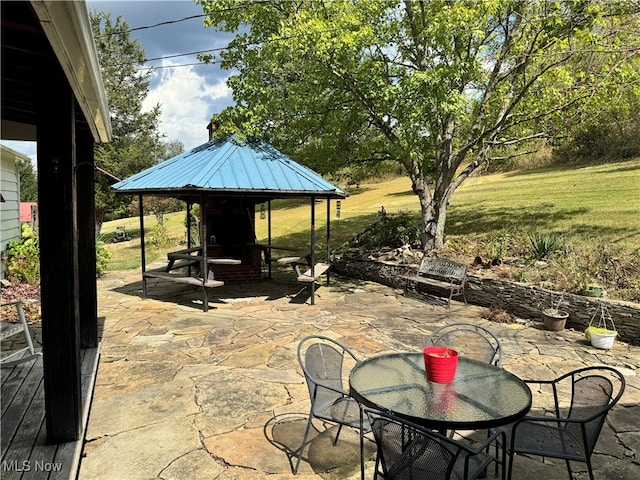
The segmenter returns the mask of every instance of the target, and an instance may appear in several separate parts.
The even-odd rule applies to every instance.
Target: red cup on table
[[[458,359],[458,352],[448,347],[430,346],[423,349],[424,358],[427,380],[432,382],[445,384],[452,383],[456,374]]]

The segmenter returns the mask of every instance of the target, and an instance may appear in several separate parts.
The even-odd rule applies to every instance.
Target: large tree
[[[29,159],[16,159],[16,167],[19,175],[20,187],[20,202],[37,202],[38,197],[37,192],[37,176]]]
[[[613,58],[610,51],[602,52],[585,42],[565,67],[573,81],[580,84],[586,82],[592,86],[587,101],[581,102],[576,107],[552,120],[555,125],[555,131],[567,134],[555,143],[559,147],[553,150],[570,159],[613,159],[617,160],[640,155],[640,123],[637,118],[640,107],[640,69],[637,61],[628,61],[629,57],[640,60],[640,26],[637,15],[623,16],[611,16],[603,19],[597,27],[599,34],[611,38],[610,45],[618,50]],[[595,73],[598,84],[590,80]],[[635,45],[635,48],[626,48],[625,45]]]
[[[109,106],[113,134],[111,142],[97,147],[95,156],[96,164],[100,172],[96,176],[96,231],[99,233],[106,212],[126,212],[126,206],[129,200],[120,196],[116,196],[110,187],[117,179],[122,179],[154,165],[164,152],[158,129],[158,121],[161,106],[157,105],[151,110],[143,113],[142,104],[148,93],[150,76],[153,70],[143,68],[146,60],[146,54],[137,40],[132,40],[129,35],[129,26],[122,16],[113,21],[109,12],[91,12],[91,21]]]
[[[164,223],[164,216],[166,213],[182,211],[186,206],[183,201],[174,198],[163,196],[147,196],[142,203],[145,210],[145,214],[153,214],[156,218],[158,225],[163,227]],[[175,140],[167,142],[161,144],[162,151],[161,156],[158,160],[160,162],[174,157],[184,152],[184,144],[180,141]],[[137,197],[128,206],[129,213],[134,216],[139,214],[139,202]]]
[[[270,1],[198,0],[206,14],[205,25],[224,31],[240,32],[221,55],[222,66],[235,72],[229,81],[237,105],[218,114],[221,133],[233,128],[268,136],[272,143],[324,173],[357,162],[398,161],[412,181],[412,188],[419,199],[424,230],[422,243],[427,250],[443,246],[448,204],[455,190],[472,174],[495,159],[520,153],[517,148],[546,135],[550,123],[544,120],[561,112],[575,111],[597,88],[617,78],[610,73],[632,61],[638,69],[638,56],[599,26],[613,18],[628,18],[632,4],[625,2],[567,1],[543,2],[500,0],[439,1],[331,0]],[[575,80],[566,64],[587,47],[607,66]]]

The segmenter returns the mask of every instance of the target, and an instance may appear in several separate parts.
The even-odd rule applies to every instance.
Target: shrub
[[[99,240],[96,244],[96,273],[98,277],[102,276],[106,270],[109,262],[111,258],[111,253],[106,247],[105,243]]]
[[[25,223],[21,226],[22,233],[20,241],[10,242],[7,249],[7,256],[5,260],[8,277],[10,281],[18,283],[26,283],[34,285],[39,283],[40,279],[39,247],[36,235],[29,225]],[[106,271],[111,255],[104,242],[98,241],[96,244],[96,272],[99,277]]]
[[[389,178],[404,174],[404,172],[397,162],[393,161],[378,161],[374,162],[366,162],[359,164],[353,164],[348,167],[344,167],[332,173],[329,178],[332,182],[342,186],[347,190],[360,189],[360,182],[371,181],[375,179]]]
[[[534,232],[529,234],[529,239],[531,243],[531,253],[532,257],[539,260],[546,258],[563,249],[563,241],[561,236],[555,233],[544,233]]]
[[[150,231],[150,242],[153,246],[162,248],[171,245],[171,240],[168,234],[166,227],[162,224],[158,224]]]
[[[8,277],[11,281],[24,282],[35,284],[39,282],[40,278],[39,250],[37,238],[34,232],[28,224],[24,223],[21,227],[21,239],[13,242],[8,243],[6,263]]]
[[[502,260],[507,253],[508,248],[511,241],[511,235],[506,231],[502,231],[497,233],[489,235],[489,242],[487,248],[487,256],[488,260]]]
[[[400,212],[397,214],[384,216],[376,223],[363,232],[357,239],[358,245],[365,248],[398,247],[405,245],[419,248],[420,244],[420,236],[421,228],[415,218],[407,212]]]

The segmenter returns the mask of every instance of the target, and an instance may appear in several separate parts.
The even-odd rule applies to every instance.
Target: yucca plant
[[[551,232],[549,233],[534,232],[529,234],[529,239],[531,243],[531,254],[533,258],[540,260],[548,257],[554,253],[562,250],[563,246],[563,239],[559,234]]]

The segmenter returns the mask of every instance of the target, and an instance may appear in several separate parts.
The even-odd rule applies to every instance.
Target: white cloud
[[[143,109],[148,111],[151,107],[159,103],[161,107],[161,112],[159,129],[167,141],[178,140],[182,142],[187,150],[204,143],[209,139],[206,127],[212,115],[233,104],[231,91],[226,84],[226,79],[219,76],[215,79],[216,83],[211,84],[207,82],[207,77],[197,73],[196,69],[215,68],[211,66],[198,67],[190,66],[184,67],[159,69],[153,74],[159,76],[159,81],[155,82],[157,86],[150,91],[143,104]],[[165,60],[162,65],[173,65]]]

